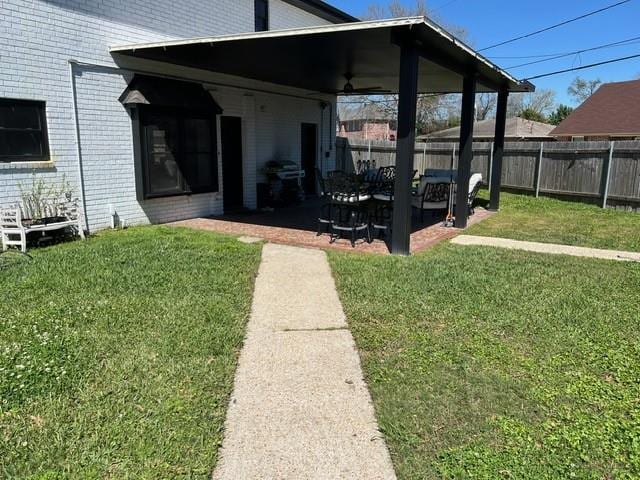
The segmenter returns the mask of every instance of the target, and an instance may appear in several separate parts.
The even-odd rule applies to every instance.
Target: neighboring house
[[[604,140],[629,140],[640,139],[640,80],[629,81],[604,84],[553,130],[551,134],[559,140],[593,141]]]
[[[0,41],[2,48],[0,75],[0,206],[19,201],[21,184],[28,186],[34,177],[55,185],[66,178],[84,204],[86,228],[92,231],[108,227],[115,216],[129,224],[154,223],[223,213],[226,208],[256,207],[257,183],[264,180],[261,172],[265,163],[275,159],[300,163],[303,149],[327,171],[334,160],[335,95],[319,95],[313,98],[295,88],[142,59],[117,59],[109,47],[189,38],[352,22],[358,20],[318,0],[143,0],[132,2],[69,0],[2,0],[0,8]]]
[[[340,121],[340,129],[337,135],[352,140],[396,141],[396,135],[395,122],[392,123],[387,120],[379,120],[355,119],[354,120],[344,121]]]
[[[519,117],[513,117],[506,120],[505,135],[505,141],[511,142],[522,141],[550,141],[555,140],[549,135],[555,126],[544,123],[529,120]],[[495,119],[481,120],[474,123],[474,141],[483,142],[490,142],[494,141],[495,129]],[[460,127],[454,127],[429,134],[420,136],[419,141],[442,142],[457,142],[460,138]]]
[[[339,113],[338,136],[357,141],[369,140],[380,141],[396,141],[397,120],[394,118],[389,118],[389,114],[379,107],[374,104],[367,104],[354,108],[341,108]]]

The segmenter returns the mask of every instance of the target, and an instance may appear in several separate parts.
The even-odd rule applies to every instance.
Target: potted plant
[[[63,175],[60,183],[48,183],[43,179],[36,178],[35,172],[31,183],[28,187],[22,184],[18,185],[20,191],[21,203],[20,207],[22,212],[23,224],[27,225],[56,223],[67,220],[60,212],[60,204],[65,202],[69,203],[73,195],[73,191],[65,176]]]

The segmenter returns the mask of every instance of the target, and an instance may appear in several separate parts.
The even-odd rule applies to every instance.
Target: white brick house
[[[20,184],[29,184],[33,174],[55,184],[65,177],[84,201],[87,230],[94,231],[108,227],[114,212],[128,224],[156,223],[223,213],[224,190],[219,118],[213,121],[217,132],[217,152],[210,153],[217,163],[217,184],[206,193],[142,197],[136,182],[135,142],[130,113],[119,100],[134,75],[144,72],[151,76],[176,77],[201,83],[221,108],[225,117],[237,117],[241,123],[243,203],[247,208],[256,208],[256,188],[264,163],[275,158],[300,163],[302,124],[317,125],[317,166],[327,172],[334,163],[335,126],[335,95],[312,96],[292,88],[141,59],[117,64],[108,49],[112,46],[255,31],[257,19],[256,5],[266,3],[252,0],[0,0],[0,205],[18,201]],[[317,0],[268,0],[268,29],[294,28],[353,21],[349,16]],[[45,128],[38,134],[45,137],[42,155],[19,156],[33,146],[9,143],[13,100],[42,102],[38,104],[22,103],[30,108],[43,104]],[[331,107],[321,106],[321,100]]]

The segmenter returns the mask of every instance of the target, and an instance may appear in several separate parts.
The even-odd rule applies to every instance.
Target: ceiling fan
[[[355,77],[350,73],[345,73],[344,75],[346,82],[342,90],[337,90],[336,94],[352,95],[356,94],[379,93],[387,93],[391,91],[386,90],[379,86],[355,88],[351,81]]]
[[[369,94],[373,95],[380,94],[389,93],[392,91],[384,89],[380,86],[366,87],[355,88],[352,82],[354,76],[350,73],[345,73],[344,77],[346,81],[342,89],[330,92],[336,95],[365,95]],[[315,93],[311,95],[317,95]]]

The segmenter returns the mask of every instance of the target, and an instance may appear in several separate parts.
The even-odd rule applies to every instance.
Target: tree
[[[569,116],[574,109],[571,107],[562,104],[557,107],[557,109],[549,115],[547,120],[551,124],[555,125],[559,125],[565,118]]]
[[[430,132],[447,123],[451,115],[459,114],[460,104],[459,95],[445,94],[420,94],[417,99],[416,120],[416,127],[419,132],[424,133]],[[387,5],[373,4],[369,6],[365,19],[374,20],[392,17],[427,16],[434,19],[435,15],[427,7],[425,0],[415,0],[411,7],[398,0],[391,0]],[[395,119],[397,115],[398,95],[369,95],[365,96],[349,97],[349,103],[358,102],[365,104],[375,103],[381,111],[385,111],[388,119]],[[447,29],[457,36],[462,38],[466,37],[466,32],[462,28],[452,25],[447,25]]]
[[[552,112],[555,106],[555,92],[552,90],[540,90],[535,92],[510,95],[506,113],[510,117],[519,116],[524,118],[530,117],[529,120],[545,121],[547,116]]]
[[[594,93],[602,83],[602,82],[599,78],[594,80],[587,80],[580,77],[576,77],[569,86],[567,90],[568,94],[578,103],[582,103]]]
[[[497,104],[497,94],[493,93],[480,93],[476,95],[476,120],[480,121],[490,118],[493,114]]]
[[[522,110],[518,116],[527,120],[539,122],[543,122],[543,123],[547,121],[546,117],[541,113],[529,107]]]

